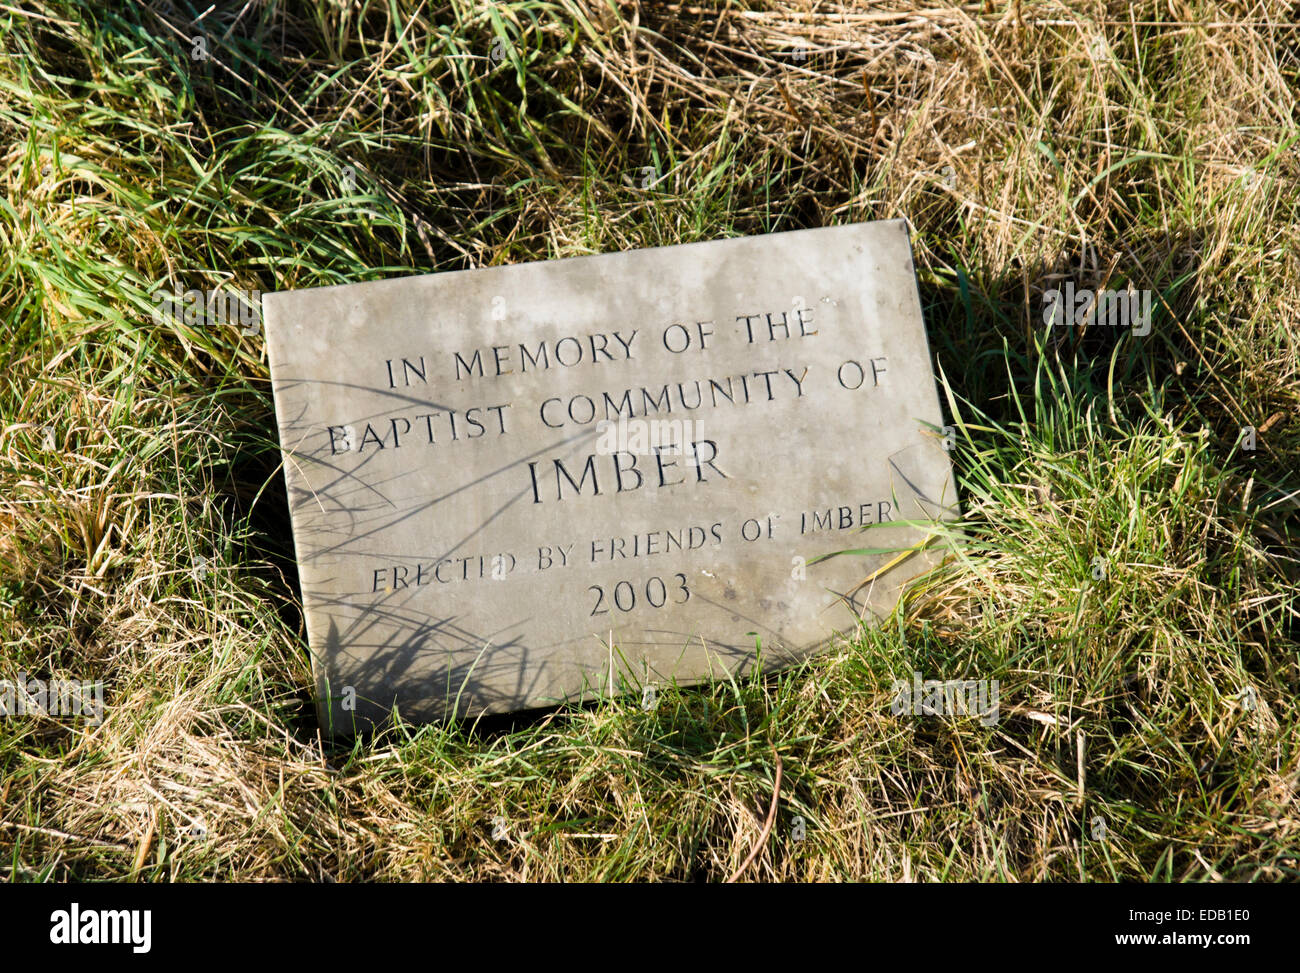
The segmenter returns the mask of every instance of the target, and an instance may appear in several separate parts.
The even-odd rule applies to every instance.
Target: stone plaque
[[[324,725],[341,734],[398,710],[411,721],[547,706],[566,700],[718,677],[751,664],[760,649],[765,667],[790,662],[895,605],[901,584],[935,562],[933,546],[903,558],[957,509],[905,222],[889,221],[271,294],[264,298],[266,336],[305,612]]]

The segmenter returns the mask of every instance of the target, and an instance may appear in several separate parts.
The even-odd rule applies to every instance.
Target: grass
[[[1300,495],[1300,164],[1296,163],[1300,30],[1287,3],[972,3],[954,7],[784,2],[355,2],[113,5],[40,0],[0,9],[0,671],[105,683],[105,722],[34,716],[0,718],[0,853],[11,880],[679,880],[1282,881],[1300,871],[1297,499]],[[195,288],[269,291],[901,216],[908,217],[965,514],[947,564],[915,585],[892,617],[796,668],[662,692],[647,710],[636,695],[521,717],[391,730],[340,748],[318,733],[261,335],[152,319],[155,292]],[[1045,326],[1042,293],[1065,282],[1153,292],[1151,334]],[[916,670],[927,678],[1000,680],[1000,721],[891,716],[892,683]]]

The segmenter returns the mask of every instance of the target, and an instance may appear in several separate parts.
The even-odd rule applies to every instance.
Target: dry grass
[[[0,303],[5,325],[0,403],[0,674],[104,680],[108,706],[104,724],[36,717],[0,719],[0,848],[12,879],[491,879],[1280,880],[1295,877],[1300,854],[1296,535],[1300,431],[1297,89],[1300,27],[1289,4],[1193,2],[970,4],[507,2],[356,4],[237,5],[215,12],[161,3],[117,13],[67,0],[0,9]],[[336,750],[316,730],[261,336],[150,320],[154,291],[220,287],[271,290],[899,216],[910,218],[930,337],[960,445],[954,455],[969,521],[949,567],[921,583],[892,619],[794,671],[662,694],[653,713],[629,699],[476,726],[406,727]],[[1064,281],[1153,290],[1158,308],[1149,337],[1043,327],[1041,293]],[[1001,679],[1001,722],[891,716],[891,681],[917,670],[929,677]],[[1257,428],[1255,452],[1237,445],[1245,425]],[[199,32],[215,58],[189,58]]]

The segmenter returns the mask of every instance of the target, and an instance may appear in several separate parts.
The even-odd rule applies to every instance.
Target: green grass
[[[0,674],[104,680],[109,711],[104,724],[30,716],[0,719],[0,855],[12,880],[693,880],[1282,881],[1300,871],[1297,499],[1300,495],[1300,167],[1296,160],[1300,31],[1287,4],[1163,3],[972,4],[854,20],[794,2],[613,5],[602,0],[265,3],[197,17],[208,5],[111,5],[65,0],[0,11]],[[900,216],[908,217],[965,514],[942,569],[918,581],[891,618],[793,669],[664,690],[648,712],[636,693],[546,714],[390,730],[342,748],[322,739],[316,723],[262,336],[153,319],[154,293],[201,289],[278,290]],[[1150,289],[1156,306],[1149,336],[1045,327],[1041,294],[1069,278],[1076,286]],[[911,675],[1000,680],[1001,720],[891,716],[891,685]],[[189,56],[200,32],[213,59]]]

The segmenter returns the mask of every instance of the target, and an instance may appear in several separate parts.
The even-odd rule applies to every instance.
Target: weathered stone
[[[405,718],[417,720],[542,706],[585,695],[719,676],[752,661],[760,639],[765,666],[795,659],[895,603],[900,585],[933,562],[932,551],[920,552],[859,586],[897,554],[824,556],[854,548],[907,550],[927,538],[924,523],[956,512],[951,468],[936,429],[942,422],[904,222],[853,225],[266,295],[264,317],[308,631],[326,723],[337,733],[386,715],[395,702]]]

